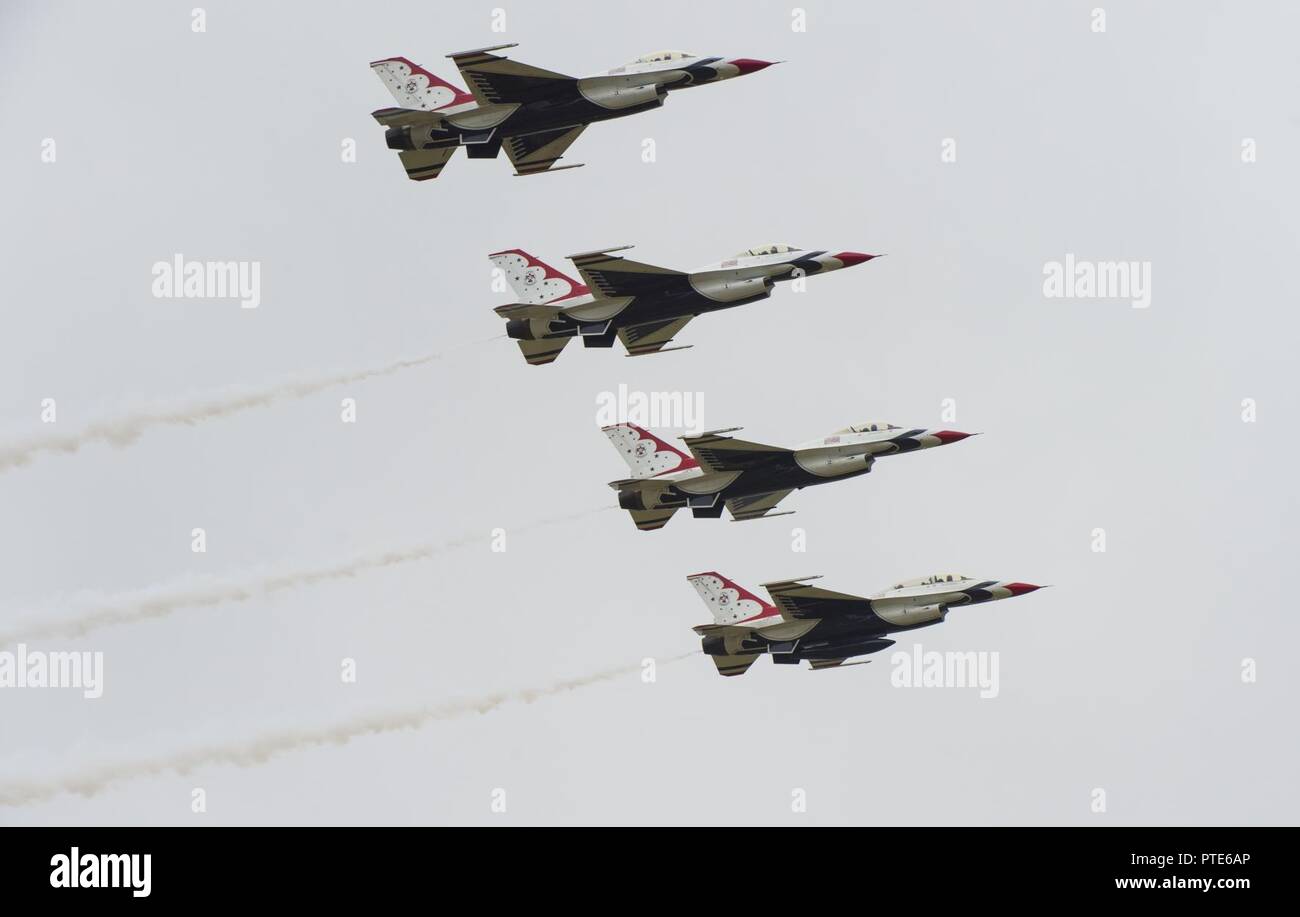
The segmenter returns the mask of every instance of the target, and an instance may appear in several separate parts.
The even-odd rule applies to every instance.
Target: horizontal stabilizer
[[[572,337],[557,338],[532,341],[528,340],[516,341],[521,351],[529,365],[542,365],[551,363],[558,357]]]
[[[450,146],[428,150],[404,150],[399,153],[399,158],[410,180],[421,181],[436,179],[447,163],[458,147]]]
[[[399,127],[434,123],[442,120],[442,116],[430,112],[412,109],[391,107],[372,112],[372,117],[381,125],[387,127]]]
[[[638,530],[645,531],[656,530],[666,525],[676,511],[676,508],[654,510],[633,510],[629,511]]]
[[[728,677],[733,676],[743,675],[759,656],[757,655],[713,655],[712,658],[720,675]]]
[[[494,312],[503,318],[510,319],[552,319],[561,311],[558,307],[544,304],[528,303],[513,303],[493,308]]]

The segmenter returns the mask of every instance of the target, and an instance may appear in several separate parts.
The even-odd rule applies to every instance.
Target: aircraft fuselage
[[[719,518],[728,500],[797,489],[859,476],[870,472],[877,457],[906,453],[964,439],[966,434],[917,428],[909,430],[894,429],[881,432],[835,434],[793,450],[780,452],[728,453],[729,470],[689,471],[668,480],[657,494],[644,488],[628,488],[620,492],[620,506],[627,510],[690,508],[696,517]]]
[[[437,113],[441,117],[426,124],[388,128],[386,135],[388,148],[398,150],[434,149],[447,146],[465,145],[470,158],[494,158],[499,152],[503,138],[553,131],[624,117],[661,107],[670,91],[725,79],[737,73],[735,65],[715,57],[697,59],[682,67],[600,75],[584,78],[551,80],[516,92],[517,99],[507,103],[469,104],[443,109]]]

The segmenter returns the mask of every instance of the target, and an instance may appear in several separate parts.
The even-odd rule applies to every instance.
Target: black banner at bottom
[[[1044,894],[1186,902],[1192,896],[1227,905],[1252,891],[1282,892],[1281,868],[1296,839],[1292,829],[1199,828],[1023,829],[1001,828],[876,828],[815,831],[744,829],[744,838],[724,838],[728,828],[687,832],[653,828],[568,830],[565,838],[538,848],[537,830],[328,828],[86,829],[62,828],[10,829],[0,834],[4,866],[0,871],[8,902],[38,897],[215,903],[290,898],[296,903],[395,900],[433,884],[488,893],[495,900],[512,892],[545,896],[589,892],[594,882],[623,884],[634,898],[689,893],[695,901],[704,888],[747,890],[777,901],[797,895],[812,903],[856,889],[924,894],[927,901],[998,895],[997,901],[1040,900]]]

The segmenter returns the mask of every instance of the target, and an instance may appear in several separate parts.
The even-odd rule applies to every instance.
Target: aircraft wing
[[[577,81],[574,77],[538,68],[489,53],[516,46],[513,43],[447,55],[455,62],[473,95],[480,105],[522,103],[546,96],[551,96],[567,88],[572,94],[577,95]]]
[[[789,580],[763,584],[777,607],[785,617],[792,619],[817,618],[831,618],[846,614],[871,614],[869,601],[863,597],[835,592],[807,585],[806,580],[814,577],[806,577],[799,580]]]
[[[809,660],[811,670],[819,670],[831,668],[868,664],[872,660],[862,660],[855,662],[846,664],[846,658]]]
[[[741,471],[779,459],[792,457],[793,453],[790,449],[742,440],[722,435],[725,431],[682,437],[691,453],[706,471]]]
[[[564,153],[583,131],[586,124],[549,131],[503,137],[502,146],[516,170],[516,175],[527,175],[578,167],[581,163],[558,167],[554,164],[562,158]]]
[[[629,356],[644,355],[661,352],[686,325],[694,316],[682,317],[623,327],[617,333]],[[686,349],[679,346],[667,350]]]
[[[575,254],[569,256],[587,286],[599,296],[607,298],[633,297],[651,291],[661,293],[679,287],[682,294],[690,291],[689,275],[683,272],[630,260],[610,254],[632,246],[623,246],[616,248]]]
[[[776,513],[770,513],[780,501],[794,491],[784,490],[763,494],[734,498],[725,501],[725,505],[735,521],[743,521],[762,518],[768,515],[786,515],[790,512]]]

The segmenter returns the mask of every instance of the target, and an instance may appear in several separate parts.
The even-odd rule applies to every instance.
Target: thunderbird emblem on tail
[[[777,282],[828,272],[869,261],[877,256],[849,251],[806,250],[780,242],[748,249],[720,262],[687,273],[614,256],[631,245],[568,256],[584,282],[578,282],[520,249],[497,252],[489,257],[521,301],[494,309],[507,323],[507,335],[516,340],[527,362],[533,366],[553,362],[571,339],[582,338],[585,347],[608,348],[619,340],[632,357],[685,348],[667,346],[693,318],[701,314],[731,308],[767,298]]]
[[[775,664],[795,664],[806,659],[813,670],[843,666],[848,658],[880,652],[895,643],[884,635],[942,623],[951,609],[1022,595],[1042,588],[1028,583],[987,580],[947,572],[907,581],[866,597],[838,593],[807,585],[809,577],[763,584],[773,603],[761,599],[717,572],[706,572],[687,577],[713,614],[714,622],[693,628],[702,638],[702,652],[711,656],[722,676],[742,675],[760,655],[769,654]]]
[[[659,108],[670,92],[745,75],[771,66],[771,62],[746,58],[705,57],[679,51],[664,51],[646,55],[603,74],[577,78],[527,65],[491,53],[516,46],[507,44],[449,55],[469,87],[468,93],[401,56],[375,61],[371,65],[400,105],[375,111],[372,116],[386,129],[387,147],[398,151],[409,178],[419,181],[437,178],[454,152],[464,146],[470,158],[496,158],[503,148],[519,176],[580,166],[555,164],[589,124]]]
[[[853,425],[832,435],[791,448],[761,444],[725,436],[740,427],[683,437],[689,455],[635,424],[625,423],[602,428],[632,470],[634,477],[609,483],[618,493],[619,507],[629,511],[637,528],[644,531],[663,528],[678,509],[689,508],[695,517],[719,518],[725,508],[737,522],[786,513],[771,513],[777,504],[796,489],[869,473],[876,458],[950,444],[973,435],[950,430],[906,429],[887,423]]]

